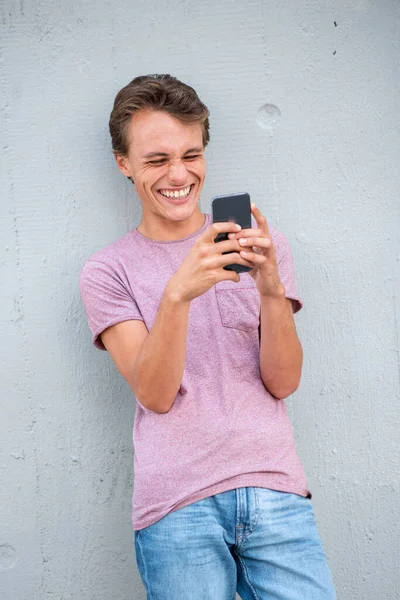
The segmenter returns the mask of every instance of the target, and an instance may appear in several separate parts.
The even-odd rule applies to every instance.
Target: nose
[[[182,161],[178,160],[171,164],[169,172],[169,177],[171,184],[177,186],[182,185],[186,183],[187,177],[187,170],[185,165]]]

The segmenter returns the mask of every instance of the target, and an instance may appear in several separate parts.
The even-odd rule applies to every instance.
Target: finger
[[[229,239],[233,239],[241,237],[247,237],[264,236],[265,232],[260,229],[253,228],[249,229],[243,229],[240,231],[236,233],[229,233],[228,236]]]
[[[241,248],[238,240],[234,239],[232,240],[227,240],[216,243],[209,247],[209,251],[213,254],[217,254],[227,252],[239,252]]]
[[[265,263],[268,259],[265,255],[257,253],[256,252],[247,250],[245,251],[241,250],[243,251],[240,251],[240,256],[241,256],[246,260],[254,264],[259,265]]]
[[[219,233],[237,232],[241,230],[241,226],[235,223],[231,222],[222,222],[220,223],[214,223],[208,227],[204,233],[198,238],[197,243],[213,242]]]
[[[256,206],[254,203],[251,203],[251,212],[253,215],[256,221],[259,228],[269,236],[270,235],[268,226],[266,218],[265,218],[261,212]]]
[[[265,249],[268,249],[272,247],[272,242],[270,238],[266,237],[254,237],[244,238],[240,237],[238,241],[241,247],[257,247]]]
[[[218,274],[218,279],[217,284],[219,281],[230,280],[238,283],[240,281],[240,277],[238,273],[235,271],[228,270],[222,269]]]
[[[253,268],[254,265],[248,260],[247,260],[238,253],[236,251],[232,253],[226,254],[216,257],[215,262],[215,267],[217,268],[232,264],[238,264],[249,267]]]

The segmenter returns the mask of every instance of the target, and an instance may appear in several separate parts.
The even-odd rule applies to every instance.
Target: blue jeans
[[[315,522],[311,500],[298,495],[274,491],[258,487],[243,487],[218,494],[193,503],[170,513],[152,525],[134,532],[137,566],[147,593],[147,600],[235,600],[236,591],[243,600],[335,600],[336,596],[330,573]]]

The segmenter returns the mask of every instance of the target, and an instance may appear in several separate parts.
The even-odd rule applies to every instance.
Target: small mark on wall
[[[299,242],[303,244],[308,244],[310,240],[309,239],[305,233],[304,233],[301,232],[296,234],[296,237]]]
[[[334,26],[337,27],[338,25],[337,26],[337,22],[335,19],[334,24]],[[335,50],[334,49],[333,55],[336,55],[337,51]]]
[[[11,569],[16,565],[17,560],[16,552],[12,545],[5,544],[0,546],[0,569],[5,570]]]
[[[25,460],[25,454],[23,449],[21,450],[17,450],[9,454],[11,455],[12,457],[18,460],[20,459]]]
[[[275,128],[281,114],[280,109],[276,106],[272,104],[264,104],[258,111],[256,120],[258,125],[264,130],[270,131]]]

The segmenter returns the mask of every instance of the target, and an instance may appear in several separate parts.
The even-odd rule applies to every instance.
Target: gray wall
[[[81,267],[88,255],[137,226],[141,211],[131,185],[117,172],[110,150],[107,125],[114,94],[135,75],[151,72],[170,72],[195,86],[212,111],[212,141],[208,151],[208,177],[202,198],[202,210],[209,211],[211,195],[247,189],[271,222],[280,228],[291,241],[300,291],[306,306],[296,319],[306,355],[301,389],[288,401],[300,455],[306,468],[320,530],[341,600],[396,599],[400,586],[398,528],[399,486],[399,321],[398,255],[400,134],[399,117],[400,3],[396,0],[229,1],[211,2],[75,1],[60,3],[3,0],[1,30],[1,254],[2,376],[1,381],[0,596],[5,599],[143,600],[145,596],[135,563],[130,522],[133,398],[106,354],[93,349],[76,285]],[[266,103],[276,105],[282,114],[262,129],[257,122],[257,110]]]

